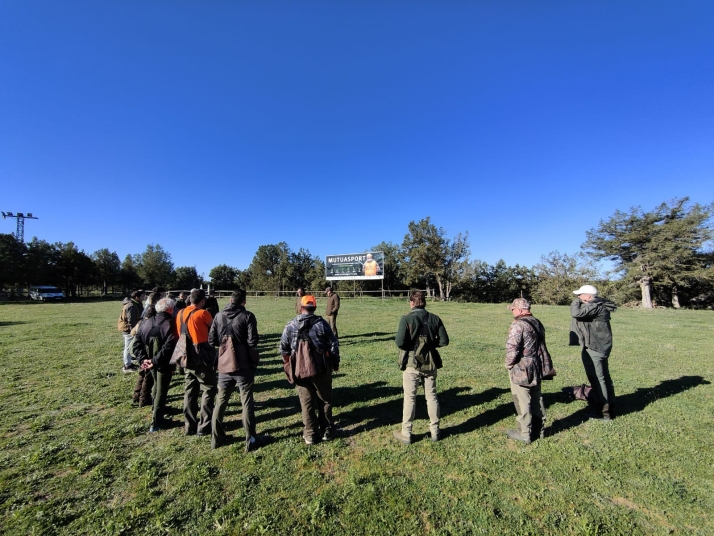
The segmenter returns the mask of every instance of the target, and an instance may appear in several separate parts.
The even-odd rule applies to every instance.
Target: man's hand
[[[142,362],[140,366],[141,370],[149,370],[153,368],[153,364],[150,360],[146,360]]]

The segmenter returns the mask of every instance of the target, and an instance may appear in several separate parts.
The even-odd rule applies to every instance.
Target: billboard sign
[[[362,253],[338,255],[329,255],[325,257],[326,277],[327,280],[375,280],[384,279],[384,252],[368,252]]]

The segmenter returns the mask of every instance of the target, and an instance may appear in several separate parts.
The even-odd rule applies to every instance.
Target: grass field
[[[545,325],[558,376],[543,386],[553,435],[528,446],[508,441],[504,431],[516,423],[503,363],[505,337],[511,317],[504,305],[434,304],[428,308],[442,317],[453,343],[442,352],[444,364],[438,380],[445,440],[429,442],[425,403],[421,394],[414,428],[418,441],[407,447],[392,440],[401,418],[401,379],[393,340],[399,316],[409,310],[404,300],[344,300],[339,320],[342,366],[335,379],[335,415],[340,431],[337,440],[308,447],[302,441],[297,395],[285,380],[277,350],[279,335],[293,311],[293,300],[251,299],[247,307],[258,316],[262,361],[256,386],[258,432],[270,435],[271,443],[254,453],[244,454],[242,441],[211,452],[208,438],[184,437],[181,420],[182,378],[176,377],[168,400],[178,427],[149,435],[150,408],[131,408],[130,398],[136,376],[120,373],[122,338],[116,327],[120,303],[0,304],[0,413],[0,532],[4,534],[435,534],[714,534],[714,387],[714,312],[618,310],[613,316],[614,348],[610,364],[618,400],[618,418],[609,423],[587,421],[583,402],[565,402],[560,388],[585,382],[578,348],[567,347],[569,320],[568,307],[534,307],[534,313]],[[239,397],[235,394],[227,416],[228,433],[241,439]]]

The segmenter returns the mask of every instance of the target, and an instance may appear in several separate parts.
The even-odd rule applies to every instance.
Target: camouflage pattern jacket
[[[539,386],[542,379],[551,379],[555,374],[551,357],[547,349],[545,337],[545,329],[539,320],[529,314],[516,317],[510,327],[506,344],[506,355],[505,364],[509,368],[511,381],[517,385],[529,387]]]
[[[339,343],[329,325],[323,318],[310,313],[302,313],[290,321],[286,326],[282,334],[279,347],[280,351],[283,356],[294,354],[297,349],[298,343],[298,331],[308,323],[311,324],[308,334],[316,350],[321,354],[328,356],[334,369],[339,368],[340,358],[339,347]],[[323,366],[319,372],[324,372]]]

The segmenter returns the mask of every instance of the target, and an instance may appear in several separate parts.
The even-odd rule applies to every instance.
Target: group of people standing
[[[254,393],[255,373],[259,363],[257,318],[246,307],[246,291],[234,291],[227,306],[220,313],[201,288],[192,290],[189,296],[165,297],[155,288],[145,309],[141,303],[144,291],[135,291],[122,310],[118,328],[124,334],[123,370],[132,370],[131,353],[139,363],[135,399],[139,405],[152,404],[151,433],[167,427],[166,401],[171,379],[176,369],[177,344],[182,338],[189,342],[187,354],[194,356],[185,363],[183,412],[185,435],[211,436],[211,448],[218,448],[227,442],[223,419],[232,394],[237,388],[241,398],[246,453],[255,450],[267,441],[256,433]],[[332,376],[340,368],[340,355],[336,321],[340,305],[339,296],[328,286],[326,320],[316,314],[316,298],[297,289],[295,316],[285,327],[279,345],[285,373],[290,383],[295,385],[302,411],[303,437],[306,444],[330,440],[336,435],[333,415]],[[410,313],[400,318],[395,343],[400,350],[398,364],[402,371],[404,399],[401,430],[393,432],[395,440],[405,444],[411,444],[418,385],[424,386],[432,442],[441,440],[440,409],[436,386],[437,371],[443,364],[438,348],[449,345],[449,337],[441,318],[427,311],[424,293],[415,289],[409,294]],[[546,344],[544,326],[531,314],[529,301],[519,297],[509,306],[514,318],[507,337],[505,366],[509,371],[510,384],[519,427],[506,432],[511,439],[528,443],[546,434],[546,413],[541,392],[541,381],[556,376]],[[574,292],[577,296],[571,305],[571,331],[577,338],[587,377],[596,395],[592,418],[609,421],[614,415],[614,391],[607,361],[613,344],[609,314],[617,308],[612,302],[599,297],[596,287],[586,285]]]

